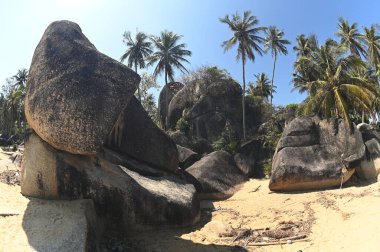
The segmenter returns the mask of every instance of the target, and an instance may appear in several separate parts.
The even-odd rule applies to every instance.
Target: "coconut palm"
[[[273,86],[275,70],[277,57],[280,53],[281,54],[287,55],[288,51],[287,50],[286,45],[290,44],[290,41],[283,39],[284,33],[284,32],[280,30],[276,27],[274,26],[270,26],[266,31],[265,46],[265,50],[268,51],[270,50],[273,58],[274,58],[274,61],[272,73],[271,88],[271,92],[273,91]],[[273,93],[270,94],[270,102],[272,106],[272,103]]]
[[[357,23],[353,23],[352,25],[349,25],[348,20],[344,20],[343,18],[339,18],[338,29],[336,33],[336,34],[340,39],[340,45],[347,50],[349,50],[351,54],[355,55],[359,57],[362,55],[362,56],[366,56],[366,51],[362,44],[361,45],[362,36],[359,32],[357,28]]]
[[[364,32],[363,38],[364,42],[367,46],[367,59],[372,66],[377,70],[379,69],[380,61],[380,37],[378,33],[375,25],[373,25],[369,28],[365,27],[364,30],[365,34]]]
[[[135,40],[133,40],[129,31],[123,34],[123,42],[127,45],[127,49],[120,59],[122,62],[127,59],[127,66],[135,69],[136,73],[138,68],[145,68],[146,64],[146,60],[148,56],[152,53],[152,47],[151,43],[148,39],[148,36],[142,32],[138,32],[136,35]],[[141,102],[141,94],[139,84],[138,86],[138,97]]]
[[[182,63],[184,62],[189,63],[189,61],[184,57],[192,55],[191,51],[185,49],[187,44],[181,43],[178,42],[183,37],[170,31],[166,31],[161,32],[160,37],[151,37],[156,50],[149,58],[149,62],[148,65],[153,65],[157,63],[153,74],[156,76],[164,72],[165,80],[165,86],[169,85],[168,84],[168,78],[170,81],[174,81],[174,72],[175,68],[180,70],[183,74],[188,72],[186,68]],[[168,98],[166,95],[165,101],[166,111],[168,111]],[[168,118],[166,114],[165,130],[168,126]]]
[[[257,27],[259,20],[254,16],[252,16],[250,11],[245,11],[242,17],[237,13],[231,16],[227,15],[223,18],[218,19],[223,23],[227,24],[229,28],[233,33],[232,37],[222,43],[222,48],[223,46],[225,52],[229,50],[237,44],[237,54],[236,59],[242,61],[243,90],[242,96],[243,124],[243,138],[246,139],[245,116],[245,65],[248,59],[249,60],[255,61],[255,56],[254,52],[256,52],[260,55],[263,55],[263,50],[259,45],[265,41],[258,33],[266,29],[263,27]]]
[[[305,83],[306,86],[314,90],[309,92],[304,111],[306,114],[314,112],[319,114],[326,118],[337,117],[342,117],[348,126],[351,120],[350,116],[357,111],[364,111],[373,115],[373,101],[378,94],[378,90],[376,78],[371,77],[374,75],[363,74],[367,68],[366,64],[356,55],[345,56],[339,48],[337,43],[332,40],[327,40],[325,44],[312,53],[310,57],[301,57],[298,61],[303,61],[311,66],[315,71],[313,79]]]
[[[297,52],[297,58],[302,57],[306,57],[310,55],[311,53],[318,45],[317,39],[315,35],[311,35],[308,37],[307,37],[303,34],[301,34],[297,36],[296,41],[297,43],[293,48],[294,51]]]
[[[269,96],[277,91],[271,90],[272,86],[271,87],[271,82],[267,75],[265,73],[262,73],[254,75],[256,79],[255,78],[254,87],[253,85],[249,86],[248,91],[249,94],[252,94],[260,96],[266,99],[267,101]],[[274,90],[277,86],[273,86]]]

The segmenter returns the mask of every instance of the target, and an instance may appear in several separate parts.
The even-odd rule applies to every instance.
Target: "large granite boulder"
[[[196,185],[200,186],[199,197],[202,199],[225,199],[233,195],[239,185],[246,181],[246,177],[244,175],[235,164],[233,157],[228,152],[222,151],[216,151],[207,155],[185,170],[185,171],[197,180]]]
[[[347,181],[351,176],[359,165],[365,154],[365,147],[360,132],[354,127],[347,127],[344,121],[340,119],[322,120],[317,118],[299,117],[290,122],[285,129],[277,146],[276,152],[273,158],[272,171],[269,188],[275,191],[291,191],[296,190],[319,189],[338,186]]]
[[[138,100],[134,96],[128,105],[120,115],[107,139],[106,144],[107,147],[119,153],[121,153],[160,169],[173,172],[177,171],[178,167],[178,153],[176,145],[172,139],[153,122]]]
[[[179,82],[171,82],[169,83],[163,87],[160,93],[158,101],[158,112],[161,125],[166,125],[166,120],[168,115],[167,113],[169,105],[170,102],[176,93],[183,88],[183,84]]]
[[[39,136],[55,148],[76,154],[94,154],[98,152],[112,128],[119,115],[130,101],[141,78],[137,74],[122,64],[99,52],[83,34],[80,27],[75,23],[68,21],[57,21],[49,25],[35,50],[30,69],[25,102],[25,113],[29,126],[34,129]]]
[[[373,126],[364,123],[360,123],[357,127],[361,133],[366,147],[366,156],[361,162],[360,166],[356,170],[357,175],[363,180],[372,181],[377,181],[377,178],[380,172],[380,133],[371,127]]]
[[[185,226],[195,223],[199,217],[199,202],[195,195],[196,192],[194,186],[174,176],[143,176],[121,165],[115,164],[103,158],[106,156],[91,156],[77,155],[55,149],[45,142],[37,134],[31,133],[26,139],[24,157],[22,165],[22,176],[21,191],[23,195],[28,196],[47,199],[90,199],[94,201],[97,214],[105,220],[109,228],[120,230],[135,230],[147,228],[158,225]]]
[[[188,122],[190,128],[189,133],[190,138],[195,139],[205,139],[212,142],[220,138],[223,132],[228,131],[238,135],[241,130],[242,115],[241,108],[241,98],[242,90],[239,84],[230,78],[221,77],[213,79],[205,77],[193,80],[186,84],[170,101],[168,114],[169,128],[172,129],[176,126],[177,121],[182,117]]]

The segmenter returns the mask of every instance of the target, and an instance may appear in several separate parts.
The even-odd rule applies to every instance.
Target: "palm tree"
[[[271,84],[271,92],[272,92],[274,79],[275,70],[277,57],[280,53],[281,54],[287,55],[288,51],[287,50],[286,45],[290,44],[290,41],[283,39],[284,33],[284,32],[280,30],[276,27],[274,26],[270,26],[266,31],[265,45],[266,51],[271,51],[272,56],[274,59]],[[272,101],[273,95],[272,93],[270,95],[270,103],[272,106]]]
[[[378,94],[377,80],[373,76],[373,74],[368,74],[366,65],[360,58],[355,55],[345,56],[335,40],[328,39],[325,44],[311,53],[309,57],[301,57],[298,61],[299,64],[307,65],[314,70],[310,79],[305,81],[304,86],[309,88],[304,111],[307,114],[314,112],[319,114],[326,118],[337,117],[342,117],[348,126],[352,116],[357,111],[364,111],[373,114],[373,101]]]
[[[357,27],[357,23],[353,23],[352,25],[349,25],[348,21],[343,19],[344,18],[339,18],[338,29],[336,33],[336,35],[340,38],[340,42],[341,46],[349,50],[350,50],[351,54],[360,57],[360,55],[366,56],[366,52],[365,49],[361,43],[362,37],[362,36],[358,31]]]
[[[312,51],[316,48],[318,43],[315,35],[311,35],[308,37],[307,37],[303,34],[299,34],[296,39],[297,45],[294,46],[293,49],[296,53],[297,51],[297,58],[302,57],[306,57],[310,55]]]
[[[126,51],[120,58],[121,62],[127,59],[128,61],[127,66],[131,68],[134,67],[136,73],[138,68],[145,68],[146,64],[145,63],[146,58],[152,53],[152,47],[151,43],[148,39],[148,36],[142,32],[138,32],[136,35],[135,40],[133,40],[129,31],[123,34],[124,39],[123,40],[127,47]],[[138,84],[138,97],[141,102],[141,97],[140,88]]]
[[[277,91],[273,90],[271,90],[272,86],[271,87],[271,82],[268,77],[265,73],[259,73],[261,74],[254,75],[256,79],[254,83],[254,86],[249,86],[249,90],[248,93],[261,96],[261,97],[266,99],[267,100],[271,95]],[[273,87],[275,90],[276,86],[273,86]]]
[[[369,28],[365,27],[364,29],[365,33],[364,32],[363,39],[364,41],[367,46],[367,59],[372,66],[377,70],[379,70],[380,58],[380,37],[378,33],[375,25],[373,25]]]
[[[243,91],[242,95],[243,129],[243,138],[246,139],[245,116],[245,66],[247,59],[254,61],[255,59],[254,51],[256,51],[259,55],[263,55],[263,51],[259,44],[264,43],[264,39],[257,34],[266,29],[263,27],[255,27],[259,23],[258,19],[254,16],[252,16],[250,11],[245,11],[242,18],[238,13],[232,15],[231,20],[228,14],[223,18],[219,18],[220,22],[227,24],[229,28],[233,33],[233,37],[223,42],[222,46],[225,52],[232,48],[233,46],[237,45],[237,53],[236,60],[242,60]]]
[[[185,49],[187,44],[181,43],[179,45],[179,40],[183,37],[180,35],[178,35],[170,31],[165,31],[161,32],[160,37],[151,37],[156,50],[149,58],[149,62],[148,65],[153,65],[157,62],[153,75],[157,76],[163,72],[165,77],[165,85],[167,88],[168,82],[168,78],[170,81],[174,81],[174,70],[175,68],[179,69],[182,73],[188,72],[186,68],[182,63],[184,62],[189,63],[189,61],[184,57],[192,55],[191,51]],[[166,113],[165,128],[166,130],[168,126],[168,113]],[[165,101],[166,111],[168,111],[168,98],[166,95]]]

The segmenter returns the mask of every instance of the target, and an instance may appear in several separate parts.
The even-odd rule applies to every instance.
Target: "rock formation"
[[[79,26],[71,21],[58,21],[49,25],[41,39],[35,51],[30,69],[25,102],[25,114],[30,127],[34,129],[39,136],[55,148],[76,154],[96,154],[100,149],[122,110],[126,107],[133,95],[140,80],[137,74],[122,64],[99,52],[83,34]]]
[[[285,191],[315,189],[319,189],[338,186],[347,181],[358,167],[365,154],[365,147],[360,132],[354,127],[348,128],[342,119],[321,120],[317,118],[299,117],[290,122],[285,129],[277,146],[276,152],[273,158],[272,173],[269,188],[276,191]]]
[[[360,178],[369,181],[377,181],[377,178],[380,172],[380,133],[373,129],[370,125],[361,123],[357,127],[360,132],[361,132],[366,149],[366,154],[365,158],[361,162],[360,167],[357,168],[356,171],[359,177]]]
[[[242,91],[240,85],[235,82],[231,79],[224,78],[220,78],[210,82],[207,80],[194,80],[186,84],[170,101],[168,114],[169,128],[173,129],[176,125],[177,121],[183,116],[188,121],[190,129],[189,134],[192,139],[205,139],[212,142],[218,139],[225,130],[230,130],[237,134],[241,131],[241,93]]]
[[[158,109],[159,117],[161,124],[162,125],[166,125],[166,121],[168,114],[168,109],[170,102],[176,93],[184,87],[183,83],[177,82],[171,82],[164,86],[161,91],[159,96],[158,103]]]
[[[102,225],[117,231],[127,231],[150,228],[160,225],[185,226],[195,223],[199,218],[199,203],[194,186],[182,179],[176,174],[178,170],[178,152],[174,141],[155,125],[137,99],[133,96],[140,78],[135,72],[99,52],[95,48],[82,33],[78,25],[68,21],[58,21],[49,25],[35,51],[30,69],[30,81],[27,90],[25,112],[31,129],[25,141],[25,149],[22,165],[22,173],[21,190],[23,195],[44,199],[67,200],[87,199],[93,201],[99,230],[103,229]]]
[[[200,186],[199,196],[203,199],[224,199],[232,196],[237,188],[235,187],[247,180],[246,178],[236,165],[232,156],[228,152],[222,151],[216,151],[207,155],[185,170],[196,179]]]

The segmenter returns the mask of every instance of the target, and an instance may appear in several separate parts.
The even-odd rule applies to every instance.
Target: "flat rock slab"
[[[43,200],[31,198],[27,198],[21,195],[19,186],[11,186],[0,183],[0,191],[2,192],[0,198],[0,251],[50,251],[54,252],[89,251],[98,251],[97,244],[95,224],[95,212],[92,200],[58,201]]]

